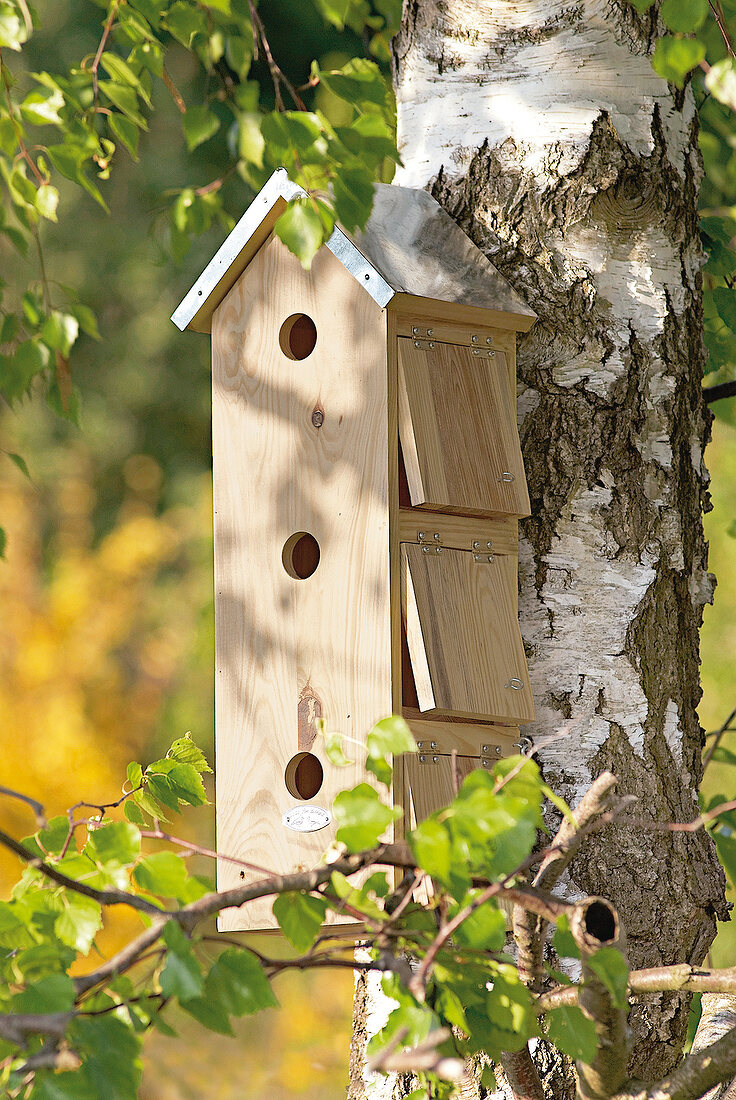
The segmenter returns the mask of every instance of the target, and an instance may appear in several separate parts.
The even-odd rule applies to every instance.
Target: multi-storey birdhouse
[[[314,865],[333,837],[332,801],[339,790],[364,780],[365,737],[375,721],[393,712],[406,716],[420,749],[397,766],[395,797],[410,824],[452,797],[452,759],[461,776],[515,750],[520,725],[534,716],[517,611],[517,519],[530,511],[515,413],[515,339],[534,322],[534,314],[432,197],[421,191],[379,184],[367,229],[351,238],[337,226],[307,272],[273,233],[275,221],[299,190],[281,169],[272,176],[172,316],[176,325],[212,335],[216,648],[216,783],[218,850],[281,874]],[[338,770],[325,755],[321,727],[343,733],[353,765]],[[271,926],[270,902],[259,909],[225,915],[224,930]],[[217,883],[223,890],[241,882],[238,865],[222,860]]]

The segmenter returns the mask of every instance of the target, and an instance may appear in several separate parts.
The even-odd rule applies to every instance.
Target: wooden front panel
[[[375,721],[391,712],[388,492],[388,422],[385,320],[380,309],[327,249],[319,251],[309,272],[274,238],[263,247],[215,313],[212,326],[216,601],[217,849],[280,873],[314,866],[334,836],[334,824],[312,833],[294,832],[283,824],[283,814],[295,806],[331,807],[336,792],[364,780],[364,738]],[[287,791],[286,767],[299,750],[309,750],[321,761],[325,778],[319,791],[304,803]],[[316,324],[317,345],[307,357],[296,361],[283,352],[279,336],[282,323],[293,314],[306,314]],[[309,533],[319,545],[319,565],[307,578],[289,575],[282,559],[285,544],[298,532]],[[348,746],[352,767],[338,770],[326,761],[316,727],[318,719],[360,744]],[[220,927],[225,931],[273,927],[270,900],[221,916]],[[239,867],[221,860],[217,887],[227,889],[242,883]],[[298,573],[311,566],[308,554],[295,562]]]
[[[516,517],[529,515],[529,501],[516,422],[515,401],[505,352],[498,351],[491,359],[483,349],[439,343],[430,349],[429,342],[398,338],[399,389],[399,428],[412,506],[472,514],[503,514]]]
[[[417,824],[434,812],[448,805],[454,798],[456,791],[470,772],[481,766],[481,759],[458,755],[455,759],[453,772],[453,758],[449,756],[439,756],[435,762],[431,757],[426,761],[421,760],[419,754],[412,754],[405,759],[405,781],[407,786],[405,806],[409,806],[409,797],[411,801],[411,819],[413,824]]]
[[[402,612],[420,712],[450,713],[454,715],[510,723],[531,721],[534,712],[524,652],[517,617],[517,560],[512,555],[496,555],[492,562],[477,563],[472,553],[449,549],[434,553],[417,544],[406,543],[401,546],[402,568]]]

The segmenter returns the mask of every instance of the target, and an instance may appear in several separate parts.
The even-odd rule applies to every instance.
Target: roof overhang
[[[182,332],[187,329],[205,333],[210,333],[213,313],[270,235],[277,220],[292,198],[308,195],[306,191],[290,180],[285,169],[280,168],[273,173],[172,315],[172,320]],[[337,225],[325,245],[383,309],[396,292]]]

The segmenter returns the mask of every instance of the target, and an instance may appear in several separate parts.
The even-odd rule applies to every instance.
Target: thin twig
[[[46,828],[47,822],[43,804],[30,797],[5,786],[0,786],[0,794],[17,799],[27,804],[33,811],[36,818],[36,822],[40,828]]]
[[[272,876],[276,874],[273,870],[241,859],[237,857],[226,855],[187,841],[164,832],[159,827],[155,830],[141,830],[141,837],[166,841],[196,854],[232,863],[261,874]]]
[[[93,86],[93,94],[94,104],[96,108],[99,94],[98,79],[98,71],[102,54],[112,29],[120,0],[114,0],[103,28],[103,32],[91,67]]]
[[[732,58],[736,57],[729,33],[726,24],[725,18],[719,3],[714,3],[714,0],[709,0],[709,6],[713,14],[727,50],[729,54]]]
[[[733,731],[732,723],[736,717],[736,708],[734,708],[720,728],[711,734],[705,735],[714,738],[713,743],[709,748],[703,760],[703,768],[707,767],[711,759],[716,748],[717,748],[725,733]],[[736,382],[727,384],[734,387],[734,394],[736,394]],[[719,387],[711,387],[716,390]]]

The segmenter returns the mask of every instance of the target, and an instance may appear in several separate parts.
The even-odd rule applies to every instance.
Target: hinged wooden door
[[[398,338],[399,391],[399,430],[412,506],[477,515],[500,514],[519,517],[529,515],[529,501],[516,422],[514,392],[505,353],[491,349]]]
[[[488,554],[482,562],[474,552],[412,543],[401,543],[402,612],[420,711],[513,723],[533,720],[534,711],[522,641],[517,618],[517,560],[509,554]]]

